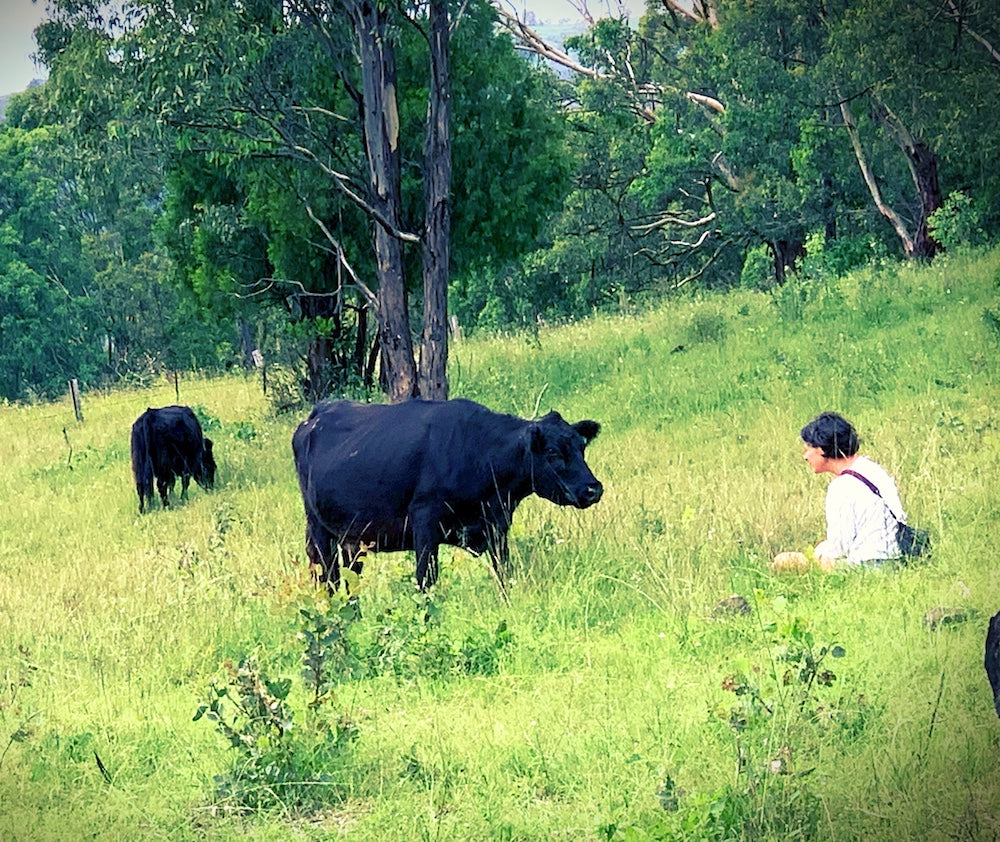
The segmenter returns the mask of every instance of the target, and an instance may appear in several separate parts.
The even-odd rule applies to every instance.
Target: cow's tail
[[[139,512],[143,514],[146,500],[153,500],[153,488],[154,474],[151,450],[151,414],[146,412],[133,424],[131,440],[131,450],[132,466],[136,489],[139,500]]]

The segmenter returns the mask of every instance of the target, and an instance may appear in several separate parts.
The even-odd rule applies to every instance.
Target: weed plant
[[[456,550],[443,553],[441,580],[430,595],[414,592],[412,555],[371,556],[350,600],[314,587],[304,558],[302,509],[290,453],[290,434],[304,413],[276,412],[255,379],[190,380],[85,397],[81,424],[67,402],[0,409],[0,839],[353,840],[996,839],[1000,833],[1000,730],[981,660],[988,617],[1000,609],[1000,572],[992,556],[1000,502],[1000,432],[996,418],[1000,251],[943,258],[927,266],[871,267],[844,277],[795,279],[778,289],[715,295],[691,293],[641,313],[599,317],[518,336],[462,340],[453,347],[452,392],[525,417],[557,408],[569,421],[594,417],[603,427],[587,458],[606,490],[600,505],[581,513],[531,498],[518,510],[512,531],[513,580],[508,604],[499,599],[486,562]],[[878,570],[778,576],[767,565],[775,551],[807,548],[822,536],[824,482],[800,462],[799,427],[825,408],[842,411],[860,427],[864,449],[896,475],[910,520],[934,532],[932,559]],[[143,409],[178,401],[194,406],[215,443],[220,475],[214,492],[193,488],[186,502],[139,516],[129,468],[128,428]]]

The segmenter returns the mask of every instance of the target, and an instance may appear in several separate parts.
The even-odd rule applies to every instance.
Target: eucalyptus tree
[[[167,188],[162,229],[186,283],[204,307],[245,316],[267,301],[281,301],[291,319],[312,325],[308,381],[315,398],[330,388],[322,364],[369,366],[375,349],[392,398],[447,395],[446,294],[449,276],[488,258],[509,259],[511,250],[534,236],[558,191],[550,168],[562,141],[559,122],[534,101],[533,72],[492,28],[493,13],[483,3],[414,5],[300,0],[211,0],[204,2],[142,0],[131,5],[103,48],[118,70],[118,106],[111,115],[95,114],[92,122],[125,146],[161,156]],[[98,30],[93,8],[81,19],[77,0],[59,0],[70,29]],[[424,301],[419,369],[410,327],[412,297]],[[367,329],[368,312],[376,314],[377,338],[373,348]],[[517,166],[530,149],[544,165]],[[54,78],[69,58],[53,54]],[[414,278],[423,275],[424,289],[417,292]]]
[[[928,228],[928,217],[941,205],[943,194],[961,187],[996,196],[997,183],[992,164],[1000,150],[1000,133],[994,113],[1000,66],[994,44],[1000,43],[995,2],[882,2],[863,0],[846,5],[823,23],[829,31],[827,51],[819,68],[837,102],[861,173],[878,212],[889,222],[907,256],[932,257],[938,247]]]
[[[751,6],[737,4],[685,7],[673,3],[645,17],[641,30],[659,58],[652,70],[656,78],[669,81],[676,93],[656,126],[654,143],[640,187],[650,197],[659,191],[697,201],[715,229],[704,233],[719,251],[744,251],[758,244],[766,245],[772,256],[775,280],[779,284],[803,254],[808,233],[821,229],[829,239],[837,236],[837,222],[845,203],[845,185],[839,174],[847,161],[832,141],[829,119],[835,108],[824,104],[826,91],[813,72],[824,51],[824,31],[818,5],[790,0],[764,0]]]
[[[420,245],[421,235],[407,230],[402,217],[400,127],[396,69],[397,27],[412,20],[388,5],[363,2],[272,2],[264,0],[243,4],[222,0],[179,8],[177,3],[155,1],[138,4],[139,24],[129,34],[139,80],[149,92],[153,113],[175,132],[180,146],[221,171],[219,180],[236,182],[240,215],[252,213],[251,191],[270,204],[258,181],[263,168],[269,191],[282,183],[295,192],[303,216],[310,220],[326,251],[312,274],[280,279],[298,287],[298,306],[311,317],[340,317],[345,277],[376,313],[383,371],[392,399],[405,399],[419,393],[408,311],[403,242]],[[322,396],[330,382],[322,373],[328,336],[319,331],[311,343],[309,387],[313,398]],[[351,247],[367,238],[372,244],[374,273],[366,281],[356,267]],[[350,242],[335,228],[334,221],[345,222]],[[430,379],[446,392],[443,371]],[[279,273],[295,260],[274,264]],[[255,239],[244,230],[244,242]]]
[[[179,352],[187,327],[178,320],[178,302],[165,280],[166,256],[152,244],[150,228],[153,212],[142,184],[141,167],[76,143],[74,131],[61,118],[46,84],[11,98],[0,134],[0,288],[2,396],[13,399],[31,394],[49,397],[61,393],[72,377],[91,387],[148,370],[151,360],[170,361],[168,345]]]
[[[637,255],[655,256],[672,282],[733,283],[744,252],[760,243],[770,249],[778,283],[804,254],[806,241],[818,234],[843,256],[865,257],[861,244],[877,237],[907,256],[929,257],[937,247],[928,232],[928,219],[948,192],[968,186],[986,208],[981,218],[995,218],[995,167],[998,133],[989,105],[996,93],[997,25],[988,0],[860,0],[758,0],[752,4],[719,0],[661,0],[649,3],[636,31],[619,27],[619,37],[612,46],[600,21],[572,43],[573,55],[559,51],[510,14],[502,19],[529,49],[566,67],[576,82],[575,110],[597,83],[619,92],[605,104],[633,117],[628,129],[603,116],[605,150],[617,149],[642,125],[649,144],[636,148],[634,170],[620,173],[644,213],[626,218]]]
[[[997,80],[996,63],[991,50],[996,16],[987,14],[988,3],[816,0],[762,0],[756,3],[664,4],[669,11],[650,15],[646,31],[678,30],[686,18],[690,36],[674,64],[699,94],[688,94],[720,129],[716,168],[723,182],[733,187],[748,233],[762,237],[774,247],[777,270],[791,264],[806,232],[821,228],[829,238],[856,224],[863,209],[868,233],[894,234],[904,256],[931,257],[937,248],[928,230],[928,218],[941,205],[943,192],[971,182],[986,186],[984,159],[974,149],[996,150],[997,126],[988,115]]]
[[[8,123],[51,129],[58,139],[55,159],[49,171],[60,178],[59,229],[76,242],[74,272],[83,276],[77,295],[90,314],[89,343],[103,352],[102,380],[147,373],[150,368],[165,364],[172,367],[213,364],[220,335],[216,319],[202,320],[196,307],[169,281],[173,266],[164,249],[154,240],[153,225],[162,202],[164,155],[149,139],[153,134],[135,109],[135,80],[116,45],[114,33],[122,30],[125,20],[109,5],[81,2],[63,8],[50,3],[49,16],[35,31],[38,59],[52,69],[48,81],[17,98],[8,114]],[[94,366],[87,372],[79,370],[66,373],[94,383]]]

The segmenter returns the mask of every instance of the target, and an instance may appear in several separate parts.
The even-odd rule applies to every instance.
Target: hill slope
[[[302,547],[303,519],[288,444],[298,417],[272,416],[255,380],[190,381],[149,391],[86,395],[82,425],[67,404],[0,408],[0,746],[0,837],[27,840],[79,838],[236,839],[577,839],[994,838],[1000,825],[1000,732],[981,661],[986,622],[1000,607],[1000,570],[991,556],[1000,505],[1000,433],[996,419],[1000,251],[915,267],[871,269],[844,279],[791,284],[773,294],[692,295],[646,312],[541,329],[536,335],[465,341],[453,347],[453,393],[527,416],[555,407],[571,422],[589,416],[604,425],[587,458],[607,490],[599,506],[577,513],[534,499],[519,508],[511,535],[516,577],[509,604],[500,603],[484,562],[457,551],[443,558],[441,582],[429,598],[412,593],[412,559],[400,554],[370,558],[359,588],[361,614],[311,588]],[[844,412],[860,429],[866,451],[896,474],[911,521],[933,529],[936,548],[931,562],[877,571],[776,577],[767,562],[777,550],[806,548],[821,537],[824,483],[802,464],[798,429],[828,407]],[[195,406],[215,444],[220,484],[211,495],[195,488],[185,503],[140,517],[129,471],[128,428],[142,410],[177,400]]]

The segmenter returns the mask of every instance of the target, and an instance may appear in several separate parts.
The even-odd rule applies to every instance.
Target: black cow
[[[498,413],[465,399],[445,401],[415,400],[393,405],[367,405],[344,400],[318,404],[294,433],[292,445],[305,510],[307,555],[333,590],[339,583],[338,545],[345,565],[361,573],[361,557],[368,551],[415,550],[417,585],[425,590],[438,579],[438,545],[445,544],[462,547],[477,555],[488,551],[502,589],[508,560],[507,535],[515,508],[532,492],[559,505],[587,508],[599,500],[604,490],[585,462],[584,448],[600,431],[599,423],[587,419],[571,426],[555,411],[534,422]]]
[[[191,409],[185,406],[169,406],[161,408],[149,408],[134,422],[131,433],[131,450],[133,474],[139,499],[139,512],[144,512],[146,501],[153,501],[153,476],[164,507],[168,506],[168,492],[173,489],[176,478],[180,477],[182,484],[182,498],[186,497],[189,482],[193,478],[202,488],[211,489],[214,484],[216,469],[211,440],[203,436],[199,421]]]
[[[985,644],[985,651],[984,664],[994,696],[994,703],[996,712],[1000,717],[1000,611],[991,618]]]

